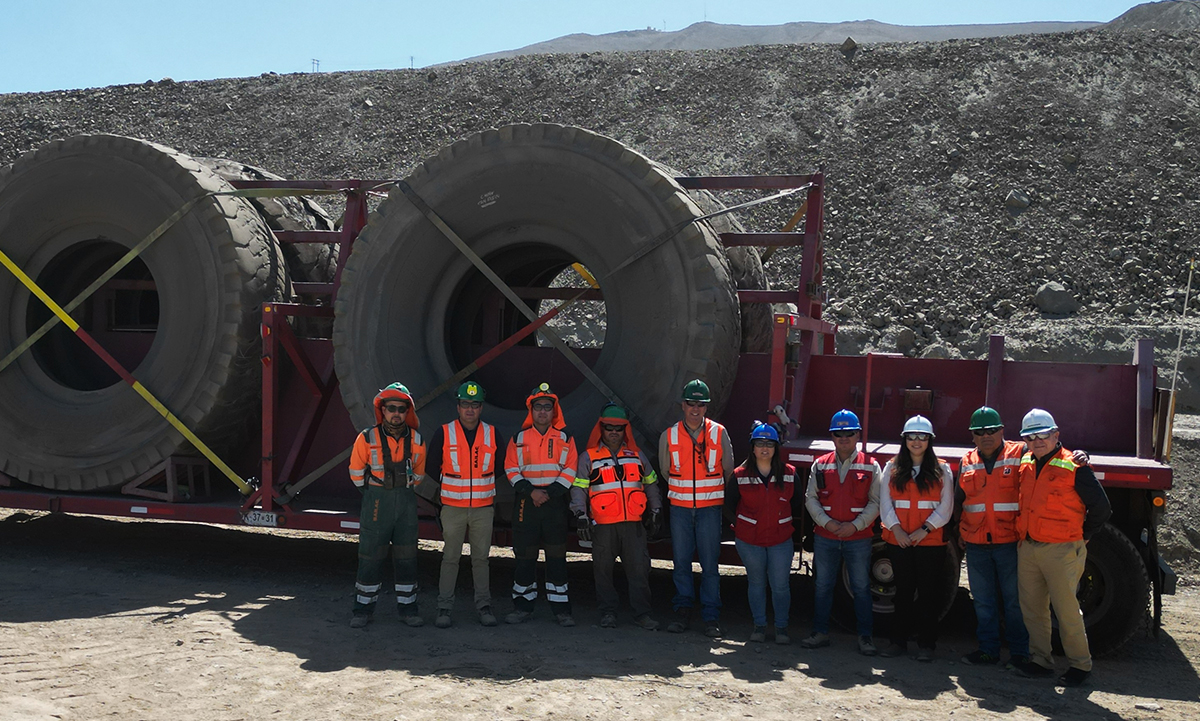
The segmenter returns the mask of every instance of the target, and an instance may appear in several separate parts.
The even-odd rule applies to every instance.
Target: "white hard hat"
[[[902,431],[902,435],[910,433],[926,433],[935,438],[932,424],[928,418],[920,415],[916,415],[908,419],[905,424]]]
[[[1058,427],[1053,417],[1048,411],[1038,408],[1033,408],[1023,417],[1020,433],[1021,436],[1038,433],[1057,430]]]

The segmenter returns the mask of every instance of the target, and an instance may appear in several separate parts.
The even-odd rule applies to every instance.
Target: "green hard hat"
[[[608,403],[602,410],[599,417],[600,421],[608,419],[613,419],[628,420],[628,416],[626,410],[620,406],[614,403]]]
[[[486,393],[483,387],[474,381],[467,381],[460,385],[457,391],[457,400],[476,401],[483,402],[486,397]]]
[[[385,391],[397,391],[406,395],[411,396],[410,392],[404,384],[397,382],[395,382],[390,384],[380,391],[381,394]]]
[[[707,403],[711,401],[710,389],[706,383],[699,379],[695,379],[688,382],[684,387],[682,395],[682,400],[687,401],[694,401]]]
[[[970,421],[969,430],[979,430],[997,428],[1003,427],[1003,423],[999,414],[996,410],[988,406],[984,406],[976,410],[972,415]]]

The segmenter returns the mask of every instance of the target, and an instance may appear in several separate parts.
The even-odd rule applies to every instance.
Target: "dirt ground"
[[[731,568],[723,581],[727,639],[711,641],[695,631],[679,636],[633,628],[625,611],[618,630],[598,629],[590,564],[582,555],[569,565],[578,628],[558,629],[543,605],[534,620],[520,627],[481,628],[474,621],[468,593],[460,592],[454,627],[409,629],[385,611],[364,633],[347,627],[355,560],[354,539],[294,532],[286,536],[196,525],[6,512],[0,521],[0,716],[6,719],[410,719],[454,716],[467,719],[736,718],[878,719],[979,718],[1004,713],[1023,719],[1193,718],[1200,709],[1200,588],[1186,587],[1165,600],[1165,627],[1159,638],[1138,638],[1117,657],[1099,660],[1090,687],[1066,691],[995,668],[969,668],[956,660],[973,647],[971,610],[964,593],[949,616],[935,663],[921,666],[912,659],[866,659],[854,653],[852,635],[836,631],[834,647],[818,651],[745,642],[750,630],[743,577]],[[431,621],[438,556],[435,543],[421,550],[421,611]],[[807,577],[796,572],[792,629],[795,638],[806,632],[812,611]],[[511,581],[512,559],[495,550],[492,586],[500,613],[510,609],[504,590]],[[653,572],[656,613],[665,617],[671,591],[670,574],[663,565]]]

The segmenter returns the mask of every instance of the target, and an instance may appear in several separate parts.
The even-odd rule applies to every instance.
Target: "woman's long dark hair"
[[[775,443],[775,453],[771,460],[771,477],[774,481],[776,488],[780,489],[783,487],[784,463],[782,459],[782,449],[780,443]],[[748,469],[758,473],[757,459],[754,453],[753,441],[752,440],[749,455],[742,465]]]
[[[907,445],[907,441],[902,440],[899,451],[892,461],[892,475],[890,482],[897,491],[904,492],[910,480],[914,480],[920,492],[927,492],[941,480],[940,460],[934,452],[932,445],[932,438],[923,457],[920,470],[915,479],[913,477],[913,459]]]

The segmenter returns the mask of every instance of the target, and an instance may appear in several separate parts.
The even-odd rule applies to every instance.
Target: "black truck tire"
[[[719,413],[727,398],[737,367],[740,329],[737,301],[727,259],[710,224],[694,221],[702,212],[673,178],[642,155],[609,138],[575,127],[539,123],[489,130],[453,144],[420,164],[406,182],[502,277],[542,284],[576,260],[598,277],[606,304],[607,324],[604,346],[592,367],[656,434],[679,417],[680,390],[691,378],[705,379],[713,392],[712,414]],[[457,337],[471,331],[452,315],[465,304],[467,283],[486,283],[469,262],[398,190],[394,190],[359,236],[343,272],[334,325],[335,362],[346,407],[359,427],[374,422],[370,404],[378,389],[393,381],[405,382],[416,397],[428,392],[470,360],[450,352]],[[606,400],[586,381],[560,399],[570,431],[582,442]],[[507,433],[518,429],[527,412],[516,403],[496,404],[491,388],[484,417]],[[607,274],[644,244],[675,227],[680,230],[656,250],[608,279]],[[454,416],[452,394],[444,394],[429,407],[429,416],[441,420]],[[507,389],[522,400],[529,388]]]
[[[895,583],[891,563],[887,556],[887,543],[877,537],[873,543],[869,581],[873,602],[875,634],[882,637],[889,632],[894,616]],[[949,543],[945,545],[944,569],[944,581],[937,616],[940,621],[949,613],[955,602],[961,578],[961,556],[955,544]],[[839,626],[852,631],[856,629],[853,595],[850,591],[848,574],[843,564],[839,571],[835,591],[832,618]]]
[[[155,293],[153,336],[143,336],[144,356],[128,371],[218,453],[242,444],[259,405],[260,305],[286,295],[289,283],[277,244],[250,203],[229,197],[207,197],[198,204],[126,269],[141,268]],[[90,135],[55,141],[26,154],[0,172],[0,249],[59,302],[64,304],[189,200],[231,187],[193,159],[161,145],[120,136]],[[26,483],[58,490],[87,491],[115,487],[134,478],[172,455],[195,452],[177,431],[61,324],[0,374],[0,470]],[[49,317],[49,311],[8,271],[0,272],[0,352],[8,353]],[[85,303],[74,315],[81,322],[104,310]],[[115,346],[136,336],[109,336]]]
[[[1106,524],[1088,540],[1085,567],[1077,592],[1086,628],[1090,651],[1093,655],[1101,656],[1118,650],[1143,628],[1149,617],[1150,582],[1142,555],[1128,536],[1111,524]],[[1062,649],[1056,627],[1053,641],[1056,649]]]

